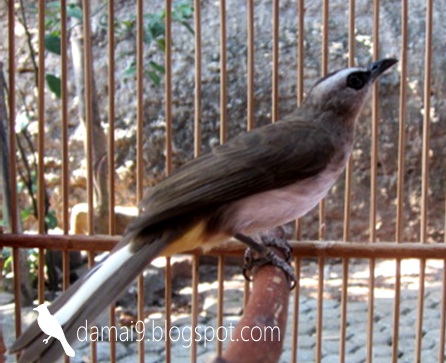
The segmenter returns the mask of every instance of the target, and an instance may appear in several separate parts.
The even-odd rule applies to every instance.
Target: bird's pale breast
[[[226,213],[227,219],[227,227],[234,233],[240,233],[251,234],[257,232],[266,230],[286,223],[301,217],[313,208],[324,198],[339,176],[343,169],[342,167],[335,170],[328,170],[319,175],[293,184],[282,188],[253,195],[233,203]]]

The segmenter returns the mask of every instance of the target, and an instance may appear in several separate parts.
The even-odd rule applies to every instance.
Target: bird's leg
[[[289,280],[291,289],[295,288],[296,280],[294,272],[290,264],[291,248],[287,240],[280,236],[267,234],[262,234],[261,239],[263,244],[256,242],[252,237],[241,234],[237,234],[233,237],[250,246],[245,253],[245,261],[243,269],[243,275],[248,280],[252,280],[248,274],[248,270],[250,272],[253,267],[259,267],[267,264],[271,264],[280,268],[283,270]],[[271,249],[266,246],[277,248],[284,252],[285,257],[284,259],[280,257]]]
[[[52,336],[48,336],[45,340],[44,338],[43,341],[45,344],[48,344],[48,342],[51,337]]]

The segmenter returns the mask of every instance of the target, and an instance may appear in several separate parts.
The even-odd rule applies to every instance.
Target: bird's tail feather
[[[95,318],[111,304],[138,275],[151,260],[161,253],[166,242],[163,238],[156,238],[151,243],[141,244],[136,254],[131,250],[129,241],[123,240],[107,258],[75,283],[47,308],[56,318],[60,322],[68,342],[72,343],[77,340],[77,329],[87,321],[90,325]],[[31,325],[13,344],[9,349],[10,353],[23,351],[18,363],[29,363],[37,360],[41,363],[49,363],[53,362],[64,353],[61,344],[53,338],[46,346],[41,340],[46,336],[40,329],[36,320]]]
[[[75,355],[75,352],[71,346],[66,339],[65,340],[63,336],[61,340],[60,338],[60,342],[66,355],[72,357],[76,356]]]

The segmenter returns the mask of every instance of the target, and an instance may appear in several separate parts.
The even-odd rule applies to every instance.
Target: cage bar
[[[254,128],[254,88],[255,84],[254,80],[255,74],[255,59],[254,38],[255,34],[254,27],[254,0],[247,0],[246,7],[247,5],[247,131],[248,131]]]
[[[61,122],[62,144],[62,181],[61,185],[62,193],[62,227],[64,234],[67,234],[69,230],[69,174],[68,129],[68,60],[67,51],[68,47],[67,40],[67,5],[66,0],[61,0],[60,7],[61,29],[61,66],[60,70],[61,74]]]
[[[202,65],[202,56],[201,33],[201,6],[199,0],[194,0],[194,18],[195,40],[195,76],[194,115],[194,156],[196,157],[201,154],[201,144],[202,146],[201,137],[201,87]]]
[[[142,200],[144,191],[144,104],[144,35],[144,4],[143,0],[137,0],[136,5],[136,61],[137,75],[136,82],[137,102],[136,106],[137,118],[137,135],[136,166],[137,164],[136,197],[138,203]],[[137,321],[144,320],[144,278],[141,273],[137,278],[137,290],[138,294],[137,307]],[[140,332],[138,335],[138,363],[145,363],[145,343]],[[170,152],[166,150],[166,156]]]
[[[420,224],[420,241],[426,244],[428,235],[428,209],[429,187],[430,130],[430,124],[431,120],[430,116],[431,104],[431,83],[432,77],[431,73],[432,59],[432,34],[433,12],[433,4],[432,0],[426,0],[425,37],[424,80],[423,103],[424,108],[423,123],[422,152],[421,189]],[[415,345],[415,361],[421,361],[424,314],[425,280],[426,270],[426,260],[421,258],[420,262],[419,279],[418,302]]]
[[[108,3],[108,20],[107,24],[108,28],[107,38],[108,42],[108,90],[109,94],[108,101],[108,145],[107,152],[108,156],[107,160],[108,164],[108,197],[109,213],[108,217],[109,229],[109,235],[116,235],[115,198],[115,127],[115,45],[115,11],[114,0],[110,0]]]
[[[64,234],[68,234],[70,226],[69,225],[69,160],[68,145],[69,141],[68,136],[68,78],[67,74],[68,66],[67,51],[68,47],[67,42],[67,7],[66,0],[61,0],[60,4],[61,50],[61,65],[60,69],[61,77],[61,123],[62,145],[62,160],[61,183],[62,205],[62,229]],[[62,286],[63,290],[68,289],[70,283],[69,279],[70,273],[70,255],[68,251],[62,251]],[[65,355],[64,360],[65,363],[70,362],[70,358]]]
[[[404,230],[404,174],[405,148],[406,116],[407,58],[408,24],[408,4],[407,0],[402,0],[401,17],[401,48],[400,65],[401,69],[400,86],[399,121],[398,146],[398,175],[396,213],[396,226],[395,239],[398,244],[403,240]],[[399,354],[400,307],[401,305],[401,260],[397,258],[395,270],[395,287],[393,324],[392,347],[392,363],[397,363]]]
[[[191,330],[193,333],[198,325],[198,313],[199,307],[198,296],[199,292],[198,288],[199,282],[199,256],[195,255],[192,258],[192,267],[191,265],[192,273],[192,290],[191,313]],[[197,360],[197,353],[198,351],[197,342],[195,339],[191,341],[190,360],[191,363],[195,363]]]
[[[272,123],[277,122],[279,119],[279,61],[279,0],[273,0],[272,3],[272,61]]]
[[[46,233],[45,220],[45,186],[44,171],[45,117],[45,49],[44,45],[45,19],[45,2],[42,0],[38,2],[38,36],[39,40],[38,75],[37,83],[38,99],[38,151],[37,162],[38,166],[37,177],[37,203],[38,229],[39,233]],[[45,250],[41,248],[38,252],[38,300],[40,304],[44,302],[45,276],[44,278],[45,255]]]
[[[83,10],[83,28],[84,50],[84,78],[85,90],[84,94],[85,102],[86,147],[87,171],[87,193],[88,215],[88,233],[93,236],[94,232],[94,192],[93,169],[93,103],[93,85],[92,51],[91,38],[91,19],[90,2],[86,0],[83,0],[82,4]]]
[[[226,11],[226,0],[220,0],[219,14],[220,22],[220,143],[225,143],[227,139],[227,38]]]
[[[348,289],[349,279],[349,258],[342,258],[342,277],[341,292],[340,315],[339,353],[339,359],[340,363],[345,363],[346,359],[347,321]],[[343,236],[343,241],[350,241],[351,205],[352,186],[353,168],[353,157],[350,156],[346,166],[345,177],[344,202]],[[348,60],[348,66],[352,68],[355,64],[355,12],[356,4],[355,0],[349,0],[349,7],[348,30],[348,49],[349,53]]]

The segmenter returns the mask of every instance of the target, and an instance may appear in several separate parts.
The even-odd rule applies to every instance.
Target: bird
[[[241,134],[186,163],[150,190],[141,203],[141,214],[129,224],[122,238],[105,260],[95,266],[52,303],[48,308],[61,324],[70,343],[76,339],[76,329],[86,321],[90,323],[113,302],[156,256],[168,256],[198,248],[209,248],[234,236],[242,240],[252,235],[303,217],[323,199],[343,171],[354,146],[355,125],[378,77],[398,61],[392,58],[383,58],[364,67],[343,68],[328,74],[313,85],[301,105],[278,122],[256,128]],[[33,323],[13,344],[9,352],[23,352],[18,362],[32,362],[51,363],[64,352],[58,344],[42,344],[38,327]]]
[[[64,350],[66,355],[70,357],[74,357],[75,353],[73,349],[67,340],[61,326],[54,316],[49,312],[47,305],[45,303],[38,305],[36,308],[32,309],[38,312],[37,322],[42,332],[48,335],[48,337],[42,340],[44,344],[48,344],[51,337],[53,337],[58,340],[59,340]]]

